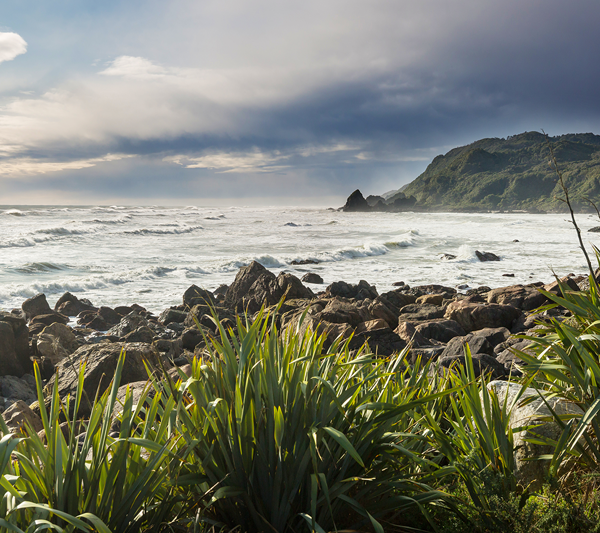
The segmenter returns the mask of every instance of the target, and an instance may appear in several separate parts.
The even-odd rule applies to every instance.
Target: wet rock
[[[503,327],[510,329],[514,321],[518,319],[522,312],[513,306],[497,304],[483,304],[475,303],[464,300],[460,300],[450,303],[446,310],[445,317],[458,322],[465,331],[469,332],[486,328],[492,328]]]
[[[316,284],[323,284],[324,282],[322,277],[315,273],[310,272],[310,273],[305,274],[301,279],[301,281],[305,283]]]
[[[53,312],[48,303],[45,294],[41,293],[35,296],[28,299],[23,302],[21,307],[25,314],[28,321],[36,316],[41,315],[51,314]]]
[[[490,303],[495,303],[513,306],[527,311],[532,310],[543,305],[547,302],[547,298],[534,287],[530,286],[515,285],[491,290],[487,294],[487,301]]]
[[[319,264],[319,261],[314,260],[310,259],[306,259],[304,260],[292,260],[290,263],[290,264],[295,266],[300,265],[315,264]]]
[[[441,255],[440,259],[446,261],[448,261],[456,259],[456,255],[451,254],[447,253],[445,253]]]
[[[481,252],[477,250],[476,249],[475,254],[477,257],[481,262],[492,261],[500,261],[500,257],[490,252]]]

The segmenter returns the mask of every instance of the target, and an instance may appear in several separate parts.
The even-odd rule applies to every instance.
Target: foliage
[[[205,522],[243,531],[299,531],[308,527],[313,531],[349,528],[383,530],[380,521],[391,523],[402,519],[403,513],[425,510],[425,504],[442,502],[444,495],[427,487],[440,469],[434,460],[427,458],[428,445],[419,422],[418,408],[426,403],[431,410],[448,391],[436,392],[438,381],[427,376],[427,368],[410,368],[404,364],[404,352],[385,361],[367,353],[350,354],[347,343],[334,342],[328,350],[323,350],[324,337],[311,332],[286,330],[280,336],[274,321],[261,313],[252,323],[238,320],[236,333],[219,326],[219,340],[213,340],[210,356],[204,363],[196,362],[192,377],[178,389],[178,429],[193,449],[194,458],[187,477],[181,478],[196,487],[200,515]]]
[[[563,190],[549,161],[549,155],[544,135],[533,131],[503,139],[493,138],[483,139],[469,145],[457,148],[435,158],[425,171],[403,190],[405,195],[417,197],[418,206],[447,209],[470,210],[522,209],[532,211],[565,211],[565,205],[555,199],[563,196]],[[556,157],[560,160],[565,185],[569,189],[574,208],[590,211],[586,198],[597,198],[600,194],[600,136],[589,134],[570,134],[553,138]]]

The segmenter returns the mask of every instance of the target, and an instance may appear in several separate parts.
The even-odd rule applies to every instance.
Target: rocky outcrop
[[[82,311],[95,311],[98,309],[87,299],[79,299],[69,292],[66,292],[58,299],[55,305],[54,310],[64,315],[72,317],[79,315]]]
[[[301,278],[301,281],[305,283],[316,284],[322,284],[324,283],[323,278],[319,275],[315,273],[310,272],[306,274]]]
[[[71,328],[61,323],[55,323],[46,327],[38,337],[36,347],[39,356],[47,358],[53,365],[57,364],[63,359],[78,349],[80,344]]]
[[[518,319],[521,314],[520,310],[510,305],[492,304],[485,304],[477,303],[466,300],[459,300],[449,304],[444,316],[459,323],[465,331],[470,332],[486,328],[492,328],[503,327],[510,329],[514,321]]]
[[[346,212],[351,212],[370,211],[371,207],[358,188],[349,196],[342,210]]]
[[[11,375],[20,377],[32,370],[32,363],[30,358],[29,337],[28,329],[24,317],[5,312],[0,312],[0,375]]]
[[[24,301],[22,305],[22,309],[25,314],[25,316],[28,321],[35,317],[34,316],[51,314],[53,312],[48,303],[45,295],[41,293],[35,296],[28,299]]]
[[[350,284],[343,281],[334,282],[326,288],[324,298],[331,298],[336,297],[351,298],[360,300],[377,298],[378,293],[375,287],[370,285],[367,281],[362,280],[357,284]]]
[[[491,290],[487,293],[487,302],[513,306],[523,310],[529,311],[537,308],[543,305],[548,301],[546,297],[538,291],[536,287],[532,286],[515,285]]]

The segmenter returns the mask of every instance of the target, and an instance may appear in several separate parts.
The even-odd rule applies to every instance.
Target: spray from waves
[[[404,234],[397,240],[384,243],[385,246],[390,249],[401,248],[405,248],[413,246],[417,243],[417,236],[419,235],[418,231],[410,230]]]
[[[456,261],[469,262],[478,262],[479,260],[476,255],[474,249],[468,245],[461,245],[458,250],[456,257]]]
[[[64,227],[55,227],[51,228],[47,228],[39,229],[34,232],[37,234],[51,235],[58,236],[81,235],[84,235],[97,232],[97,230],[91,229],[86,230],[80,229],[71,229]]]
[[[190,233],[195,231],[205,229],[201,226],[191,226],[189,227],[177,228],[170,230],[161,229],[153,228],[155,229],[141,228],[142,229],[124,231],[123,234],[136,235],[164,235],[183,234]]]
[[[5,211],[2,213],[5,215],[17,216],[19,217],[23,216],[26,216],[26,213],[18,209],[9,209]]]
[[[266,268],[277,268],[284,267],[285,263],[270,255],[263,255],[256,257],[248,257],[241,259],[220,263],[216,268],[216,272],[231,272],[236,271],[243,267],[247,266],[254,261],[257,262]]]
[[[132,218],[132,215],[125,215],[116,219],[105,220],[99,219],[85,220],[81,222],[87,224],[107,225],[111,225],[124,224],[129,223]]]

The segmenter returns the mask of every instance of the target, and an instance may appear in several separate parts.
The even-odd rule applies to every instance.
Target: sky
[[[75,0],[2,0],[0,7],[0,204],[252,204],[327,204],[343,200],[357,187],[366,195],[394,190],[416,178],[436,155],[484,137],[501,137],[541,129],[552,135],[587,132],[600,133],[600,71],[598,67],[600,4],[597,0],[211,0],[105,0],[98,2]]]

